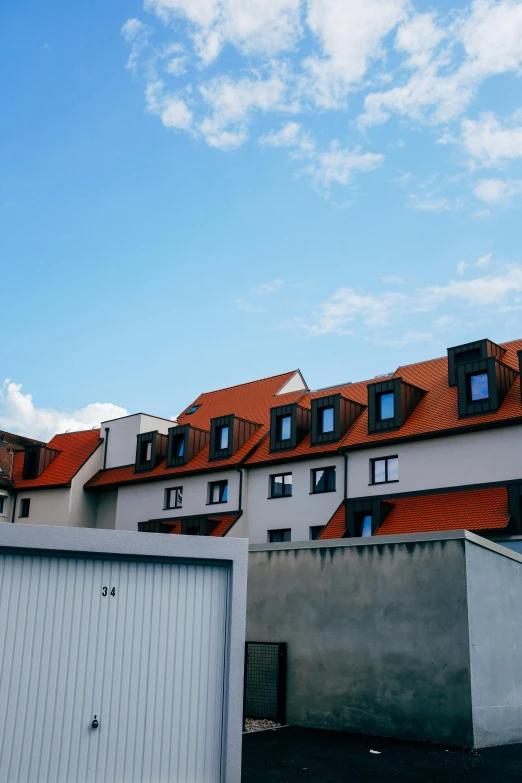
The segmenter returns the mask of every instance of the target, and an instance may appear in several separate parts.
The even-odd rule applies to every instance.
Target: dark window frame
[[[283,543],[291,541],[291,528],[285,528],[281,529],[271,529],[267,530],[267,537],[268,543]],[[282,538],[281,541],[276,541],[272,540],[272,534],[284,534],[282,535],[289,534],[287,538]]]
[[[323,494],[337,491],[336,472],[336,466],[324,466],[326,467],[315,468],[311,469],[310,474],[310,478],[311,486],[309,494]],[[326,471],[324,472],[334,476],[334,487],[330,489],[317,490],[315,487],[316,485],[316,473],[320,471]],[[329,483],[326,480],[325,483]]]
[[[208,483],[208,492],[207,505],[216,505],[228,503],[228,480],[224,480],[212,481]],[[222,488],[220,490],[219,497],[221,498],[226,487],[227,492],[227,496],[225,500],[221,499],[217,501],[212,500],[213,494],[213,488],[218,485]]]
[[[325,525],[311,525],[313,526],[309,526],[309,540],[313,541],[318,539],[325,527]],[[318,535],[314,536],[312,532],[313,531],[317,531]]]
[[[164,510],[177,509],[181,509],[183,506],[183,486],[182,485],[178,486],[170,487],[164,489]],[[179,490],[181,493],[181,502],[178,504],[176,501],[175,505],[169,505],[169,500],[172,496],[173,492],[177,493]]]
[[[268,499],[280,499],[285,498],[292,497],[293,481],[288,485],[285,484],[284,478],[287,476],[292,476],[292,472],[291,471],[287,472],[274,474],[269,475],[269,494]],[[290,486],[291,490],[289,494],[277,495],[273,494],[274,480],[279,477],[283,477],[283,492],[285,486]]]
[[[394,459],[400,460],[398,454],[393,455],[388,455],[380,457],[372,458],[370,460],[370,479],[369,486],[380,485],[392,483],[399,483],[399,479],[388,479],[388,461]],[[385,461],[385,475],[386,477],[384,481],[375,481],[375,463]]]
[[[466,375],[466,389],[468,404],[471,405],[477,403],[484,403],[490,399],[489,381],[489,374],[486,370],[482,371],[472,372]],[[473,399],[472,392],[472,378],[479,377],[477,376],[482,376],[486,378],[488,390],[487,396],[477,399]]]
[[[193,405],[186,411],[184,415],[193,415],[201,406],[201,404],[195,404],[197,405]]]
[[[30,514],[30,508],[31,498],[20,498],[19,514],[19,518],[28,518]]]
[[[7,506],[7,496],[3,494],[0,494],[0,515],[4,516],[6,515],[5,510]]]

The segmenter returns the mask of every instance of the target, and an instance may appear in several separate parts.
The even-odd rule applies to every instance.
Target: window
[[[277,422],[277,441],[283,441],[291,439],[291,426],[292,420],[290,415],[279,416]]]
[[[185,435],[178,435],[173,437],[172,441],[171,452],[171,459],[181,458],[184,456],[185,446]]]
[[[372,534],[372,516],[369,514],[364,514],[361,521],[361,534],[360,532],[361,537],[370,537]]]
[[[6,496],[2,495],[0,495],[0,515],[4,515],[5,514],[6,502]]]
[[[291,529],[281,529],[277,530],[268,530],[268,541],[271,543],[278,543],[287,542],[291,541]]]
[[[270,498],[290,497],[292,494],[292,476],[291,472],[286,474],[270,475]]]
[[[212,504],[223,503],[227,502],[228,496],[228,481],[224,480],[224,481],[209,482],[209,497],[208,504]]]
[[[394,456],[370,460],[371,468],[371,483],[376,484],[394,482],[399,480],[398,465],[398,456]]]
[[[324,526],[320,525],[318,526],[311,526],[309,529],[309,539],[312,540],[317,540],[319,537],[324,528]]]
[[[387,392],[379,395],[378,400],[378,416],[381,421],[395,418],[394,417],[394,392]]]
[[[479,373],[469,376],[469,397],[471,402],[474,402],[488,399],[489,397],[488,375],[485,371],[484,373]]]
[[[186,411],[186,415],[190,415],[196,412],[201,406],[200,404],[196,404],[198,405],[194,405],[191,407]]]
[[[217,428],[217,450],[224,450],[228,449],[229,441],[229,425],[224,425]]]
[[[187,520],[187,523],[185,533],[187,535],[198,536],[202,535],[200,522],[197,518],[196,520]]]
[[[311,484],[312,486],[311,493],[319,493],[335,491],[336,487],[335,472],[335,467],[329,467],[321,469],[313,469],[311,472]]]
[[[320,434],[332,433],[334,430],[334,406],[330,407],[321,408],[319,412],[320,420]]]
[[[152,441],[142,441],[140,445],[140,455],[139,460],[140,464],[142,464],[150,461],[152,456]]]
[[[20,508],[19,517],[21,518],[25,518],[29,517],[30,501],[30,499],[25,498],[20,500]]]
[[[164,509],[173,509],[182,508],[182,503],[183,487],[174,487],[165,489],[165,500]]]

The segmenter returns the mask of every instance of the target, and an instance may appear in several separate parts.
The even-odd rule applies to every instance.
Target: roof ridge
[[[202,392],[194,401],[194,405],[197,400],[204,396],[231,389],[249,385],[282,377],[295,374],[296,372],[300,372],[300,369],[294,370],[265,377],[241,383],[235,384],[206,392]]]

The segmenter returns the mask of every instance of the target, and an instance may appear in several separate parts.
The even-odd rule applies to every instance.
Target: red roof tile
[[[506,528],[509,521],[508,496],[506,487],[489,488],[421,495],[383,500],[392,507],[385,520],[376,532],[375,536],[393,535],[461,529],[473,531],[481,531]],[[342,538],[346,528],[344,502],[336,511],[321,534],[320,539]]]
[[[15,455],[13,475],[14,485],[17,490],[49,487],[68,486],[74,476],[101,443],[100,429],[67,433],[54,436],[47,446],[59,452],[56,456],[37,478],[28,480],[22,479],[24,456],[24,452],[20,452]]]
[[[222,537],[226,534],[241,515],[242,511],[234,514],[217,517],[208,517],[209,520],[218,522],[217,526],[210,534],[211,537]],[[181,521],[175,523],[169,533],[172,534],[181,534],[182,524],[181,526]]]

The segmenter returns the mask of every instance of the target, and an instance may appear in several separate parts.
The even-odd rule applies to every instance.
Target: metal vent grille
[[[244,718],[267,719],[280,723],[286,723],[286,662],[287,654],[286,643],[246,642],[245,655],[245,675]]]

